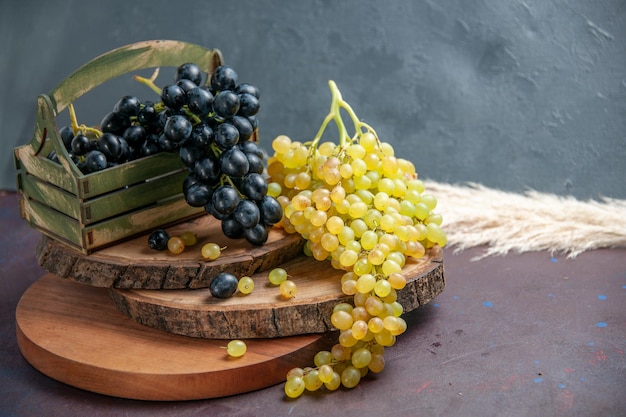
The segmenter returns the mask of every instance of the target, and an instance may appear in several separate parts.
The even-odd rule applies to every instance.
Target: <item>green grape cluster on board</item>
[[[314,357],[314,366],[293,369],[287,374],[284,388],[287,396],[294,398],[306,391],[315,391],[323,387],[331,391],[343,386],[351,389],[369,372],[381,372],[384,368],[384,350],[395,344],[396,338],[406,330],[406,323],[402,316],[403,308],[397,301],[397,292],[405,287],[407,280],[402,271],[408,257],[420,258],[433,246],[446,246],[446,236],[441,227],[443,217],[434,211],[438,200],[427,192],[411,161],[396,156],[391,145],[380,140],[373,128],[358,119],[352,108],[342,97],[335,83],[330,81],[331,107],[316,136],[309,142],[294,141],[283,135],[276,137],[272,143],[274,154],[269,158],[267,171],[270,178],[268,194],[275,196],[283,209],[284,217],[275,225],[290,233],[299,233],[305,240],[305,253],[320,261],[330,260],[334,268],[345,271],[341,279],[342,293],[353,297],[351,303],[338,303],[329,319],[339,332],[338,341],[330,351],[321,351]],[[338,127],[338,141],[322,141],[322,137],[331,121]],[[350,135],[342,117],[342,111],[347,113],[354,126],[354,134]]]

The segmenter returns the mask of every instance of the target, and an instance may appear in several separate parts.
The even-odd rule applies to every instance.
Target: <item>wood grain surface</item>
[[[330,335],[307,335],[285,338],[247,340],[248,352],[240,358],[230,358],[225,351],[226,341],[194,338],[171,334],[141,325],[121,314],[112,304],[106,289],[79,284],[47,273],[30,286],[20,299],[16,311],[17,340],[21,353],[32,366],[49,377],[81,389],[117,397],[144,400],[188,400],[221,397],[250,391],[270,386],[284,381],[286,372],[293,367],[309,363],[317,351],[330,347],[334,342]]]
[[[328,261],[320,262],[303,254],[280,265],[297,285],[297,293],[294,298],[285,299],[280,295],[278,287],[270,283],[267,277],[269,271],[258,272],[252,275],[255,282],[254,291],[248,295],[237,293],[226,300],[212,297],[209,289],[187,290],[159,290],[111,289],[110,294],[118,309],[141,324],[174,333],[194,337],[223,339],[242,338],[269,338],[311,333],[321,333],[333,330],[330,318],[333,307],[341,301],[351,301],[352,297],[342,294],[340,280],[344,271],[334,269]],[[407,278],[407,286],[398,292],[398,300],[407,312],[427,303],[445,288],[442,251],[436,246],[419,259],[410,259],[402,270]]]
[[[148,241],[149,231],[137,237],[100,250],[88,255],[82,253],[59,241],[43,236],[36,249],[37,262],[47,271],[63,278],[98,287],[158,289],[191,289],[208,287],[213,277],[223,271],[228,271],[238,276],[247,275],[270,268],[296,256],[301,253],[304,242],[298,234],[289,234],[278,228],[271,228],[267,242],[262,246],[253,246],[244,239],[233,240],[225,237],[221,230],[221,222],[207,214],[175,225],[166,229],[171,237],[186,231],[194,232],[197,236],[197,244],[187,248],[182,254],[174,255],[167,251],[156,251],[149,248]],[[214,242],[225,248],[218,260],[207,262],[201,255],[202,244]]]

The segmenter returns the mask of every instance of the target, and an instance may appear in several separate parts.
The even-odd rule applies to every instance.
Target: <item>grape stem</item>
[[[161,88],[160,88],[156,85],[154,81],[155,81],[159,73],[159,68],[156,68],[151,77],[149,78],[142,77],[138,75],[134,75],[133,78],[137,81],[147,86],[159,95],[161,94]]]
[[[333,80],[329,80],[328,84],[331,92],[331,103],[330,110],[313,140],[311,144],[311,149],[316,149],[319,142],[330,122],[334,121],[337,126],[339,133],[339,143],[340,147],[344,147],[348,142],[353,140],[348,134],[341,113],[341,109],[345,110],[354,125],[355,133],[355,138],[363,134],[364,130],[373,133],[378,142],[378,136],[373,128],[359,119],[353,109],[347,102],[343,100],[341,93],[336,84]]]
[[[74,135],[77,135],[79,131],[86,135],[91,134],[98,138],[102,136],[102,132],[95,128],[89,127],[83,124],[79,124],[78,121],[73,103],[68,104],[68,109],[70,117],[70,125]]]
[[[156,85],[155,81],[158,76],[159,72],[159,68],[156,68],[150,78],[146,78],[138,75],[134,75],[133,79],[145,85],[158,95],[160,96],[162,92],[162,88]],[[187,106],[184,106],[184,110],[187,117],[189,117],[194,125],[200,123],[201,119],[195,114],[188,110]]]

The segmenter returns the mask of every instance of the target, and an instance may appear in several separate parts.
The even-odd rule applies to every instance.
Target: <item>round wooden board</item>
[[[197,236],[198,243],[175,256],[168,251],[155,251],[148,247],[148,233],[86,255],[58,241],[43,235],[36,249],[37,261],[45,270],[60,277],[98,287],[161,289],[207,288],[214,275],[226,270],[239,276],[261,271],[281,263],[301,253],[304,243],[303,239],[297,234],[289,234],[278,228],[271,228],[266,244],[258,247],[252,245],[244,239],[233,240],[225,237],[221,230],[221,222],[208,214],[175,225],[166,229],[172,237],[186,231],[194,232]],[[226,248],[217,260],[208,262],[200,256],[202,244],[213,242]]]
[[[232,298],[220,299],[212,297],[208,289],[188,290],[131,290],[110,289],[110,294],[118,309],[141,324],[174,333],[193,337],[222,339],[245,338],[270,338],[312,333],[322,333],[334,330],[329,318],[333,308],[339,301],[350,301],[352,297],[342,294],[340,280],[344,272],[334,269],[329,262],[320,262],[303,254],[280,265],[297,285],[297,297],[290,299],[281,298],[277,287],[270,284],[267,277],[268,271],[252,274],[256,286],[249,296],[236,293]],[[407,313],[427,303],[445,288],[442,250],[436,246],[420,259],[410,258],[402,270],[407,277],[407,286],[398,292],[398,299]]]
[[[144,400],[188,400],[221,397],[264,388],[284,381],[286,373],[294,366],[310,363],[316,352],[330,347],[334,342],[330,335],[307,335],[267,340],[247,340],[248,352],[241,358],[230,358],[224,348],[226,341],[185,337],[171,334],[141,325],[123,315],[113,306],[106,290],[76,283],[48,274],[31,285],[23,295],[16,309],[17,340],[20,350],[28,362],[45,375],[75,387],[102,394],[125,398]]]

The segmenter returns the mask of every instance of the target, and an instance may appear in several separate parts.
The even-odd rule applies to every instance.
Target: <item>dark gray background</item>
[[[298,140],[308,140],[315,134],[331,103],[327,80],[334,79],[359,116],[375,128],[383,140],[393,143],[396,153],[413,160],[421,177],[451,183],[470,181],[505,190],[522,191],[528,188],[585,199],[602,197],[626,198],[626,4],[624,0],[504,0],[384,1],[377,0],[241,1],[205,0],[173,2],[158,1],[54,2],[1,0],[0,13],[0,71],[2,82],[0,101],[1,156],[0,189],[15,189],[12,148],[28,142],[33,132],[36,95],[51,90],[65,77],[95,56],[128,43],[153,39],[176,39],[221,49],[227,62],[237,69],[240,79],[257,85],[262,93],[260,120],[261,141],[268,150],[273,137],[284,133]],[[131,81],[121,81],[93,91],[76,105],[81,123],[96,124],[122,94],[133,93],[152,99],[151,92]]]

